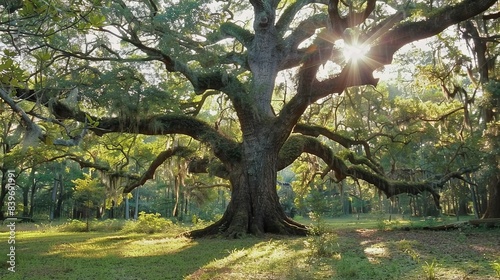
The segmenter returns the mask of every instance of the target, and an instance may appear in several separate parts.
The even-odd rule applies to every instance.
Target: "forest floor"
[[[269,235],[262,238],[248,237],[236,240],[229,240],[221,238],[189,239],[177,237],[178,233],[189,228],[185,226],[176,226],[165,232],[152,234],[117,231],[61,232],[58,226],[35,226],[28,224],[17,224],[15,239],[15,272],[10,272],[8,260],[12,244],[8,244],[10,233],[5,224],[0,230],[0,279],[192,279],[293,279],[375,279],[500,279],[500,228],[468,227],[446,231],[431,231],[422,229],[426,225],[453,222],[430,220],[398,220],[390,222],[372,217],[363,219],[350,218],[328,219],[312,225],[321,235],[302,237],[288,237]],[[299,219],[302,223],[311,222],[306,219]]]

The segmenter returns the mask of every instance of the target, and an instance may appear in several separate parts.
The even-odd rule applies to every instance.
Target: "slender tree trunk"
[[[56,178],[54,178],[53,182],[53,186],[51,195],[50,218],[51,222],[54,219],[55,215],[54,216],[55,211],[57,190],[58,184],[58,179]]]
[[[63,184],[63,179],[62,174],[59,174],[58,183],[59,190],[57,196],[57,200],[54,213],[54,218],[56,219],[60,218],[62,212],[63,194],[64,185]]]
[[[175,194],[174,201],[174,206],[172,212],[172,216],[174,217],[178,217],[179,215],[179,209],[180,191],[180,180],[179,176],[177,176],[175,177],[174,190],[174,196]]]
[[[34,212],[34,200],[36,189],[36,182],[32,182],[34,183],[31,185],[30,199],[29,204],[29,217],[33,218]]]
[[[140,188],[137,188],[135,192],[135,197],[136,195],[135,201],[135,205],[134,220],[137,220],[138,219],[139,207],[139,197],[140,199],[139,192]]]
[[[127,220],[131,219],[130,218],[130,208],[128,195],[129,194],[125,195],[125,213],[124,218]]]
[[[27,217],[29,214],[29,194],[30,186],[28,186],[22,188],[23,204],[23,212],[22,216],[25,217]]]
[[[476,193],[476,185],[472,184],[468,184],[468,185],[470,192],[473,205],[473,209],[475,218],[477,219],[481,216],[479,214],[480,212],[480,207]],[[470,174],[466,174],[468,182],[472,182]],[[466,184],[465,182],[464,184]]]

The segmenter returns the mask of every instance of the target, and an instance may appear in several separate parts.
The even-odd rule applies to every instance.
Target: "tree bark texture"
[[[265,233],[303,235],[307,233],[306,227],[287,217],[280,204],[276,188],[277,179],[278,153],[274,144],[270,143],[266,133],[261,133],[255,136],[247,137],[242,146],[243,155],[242,160],[234,164],[231,168],[229,178],[232,187],[231,200],[221,220],[205,229],[194,231],[186,234],[191,237],[198,237],[213,234],[221,234],[231,237],[239,237],[249,233],[255,235],[261,235]]]

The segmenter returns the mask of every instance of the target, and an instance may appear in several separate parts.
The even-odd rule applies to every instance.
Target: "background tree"
[[[326,127],[304,123],[303,114],[314,104],[332,95],[341,93],[354,86],[375,85],[379,81],[372,76],[375,70],[392,62],[394,53],[408,43],[438,34],[447,28],[482,13],[495,4],[495,0],[465,0],[453,5],[444,0],[439,7],[422,3],[414,6],[392,1],[320,1],[302,0],[291,2],[272,0],[252,0],[248,2],[201,3],[196,0],[174,1],[129,1],[56,2],[24,1],[23,6],[5,7],[2,29],[4,42],[22,61],[35,61],[35,65],[26,65],[25,70],[34,70],[25,81],[25,85],[15,87],[13,94],[1,97],[15,110],[15,100],[34,101],[35,109],[25,113],[37,117],[33,120],[24,118],[30,137],[46,141],[47,137],[39,127],[39,122],[52,122],[66,129],[67,141],[78,142],[79,131],[88,129],[100,136],[112,133],[126,133],[151,135],[184,134],[209,147],[210,154],[197,165],[196,171],[205,171],[229,180],[231,187],[231,200],[221,220],[203,230],[192,232],[192,236],[223,233],[230,236],[252,233],[306,234],[306,227],[288,218],[281,207],[276,189],[277,171],[289,165],[305,151],[321,158],[339,181],[349,177],[366,181],[390,197],[403,193],[417,194],[427,190],[438,204],[439,198],[436,188],[470,170],[453,171],[432,181],[406,183],[389,180],[371,155],[368,142],[363,147],[363,156],[339,157],[322,141],[324,137],[356,150],[355,139],[340,136]],[[139,182],[125,188],[127,192],[144,182],[163,161],[172,156],[187,156],[184,149],[176,147],[158,154]],[[230,105],[218,112],[219,119],[212,124],[213,112],[204,106],[212,102]],[[281,74],[294,76],[294,86],[280,88],[277,79]],[[335,67],[325,75],[317,75],[327,62]],[[351,49],[365,50],[356,57],[344,56]]]
[[[97,210],[96,207],[100,202],[104,194],[104,188],[97,178],[92,178],[90,174],[85,174],[84,179],[76,179],[72,181],[75,185],[74,190],[74,198],[78,206],[82,207],[84,210],[82,214],[86,221],[87,227],[87,231],[89,231],[89,220],[92,210]]]

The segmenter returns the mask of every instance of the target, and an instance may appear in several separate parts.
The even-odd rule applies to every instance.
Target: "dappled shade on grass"
[[[362,217],[358,220],[343,218],[324,220],[325,230],[321,236],[291,237],[269,235],[259,238],[249,236],[239,239],[212,238],[190,239],[177,237],[178,231],[155,234],[116,232],[57,232],[58,229],[19,231],[16,240],[17,265],[15,274],[11,274],[5,269],[0,270],[0,279],[187,279],[191,280],[206,279],[399,279],[425,279],[425,267],[435,263],[435,272],[439,279],[495,279],[494,263],[500,263],[500,229],[466,228],[462,230],[432,232],[419,229],[423,227],[413,220],[409,230],[400,230],[409,225],[409,221],[394,221],[390,223],[382,219],[369,219]],[[7,250],[7,242],[0,242],[0,252]],[[0,232],[0,239],[6,240],[8,232]],[[305,218],[302,223],[309,223]]]

